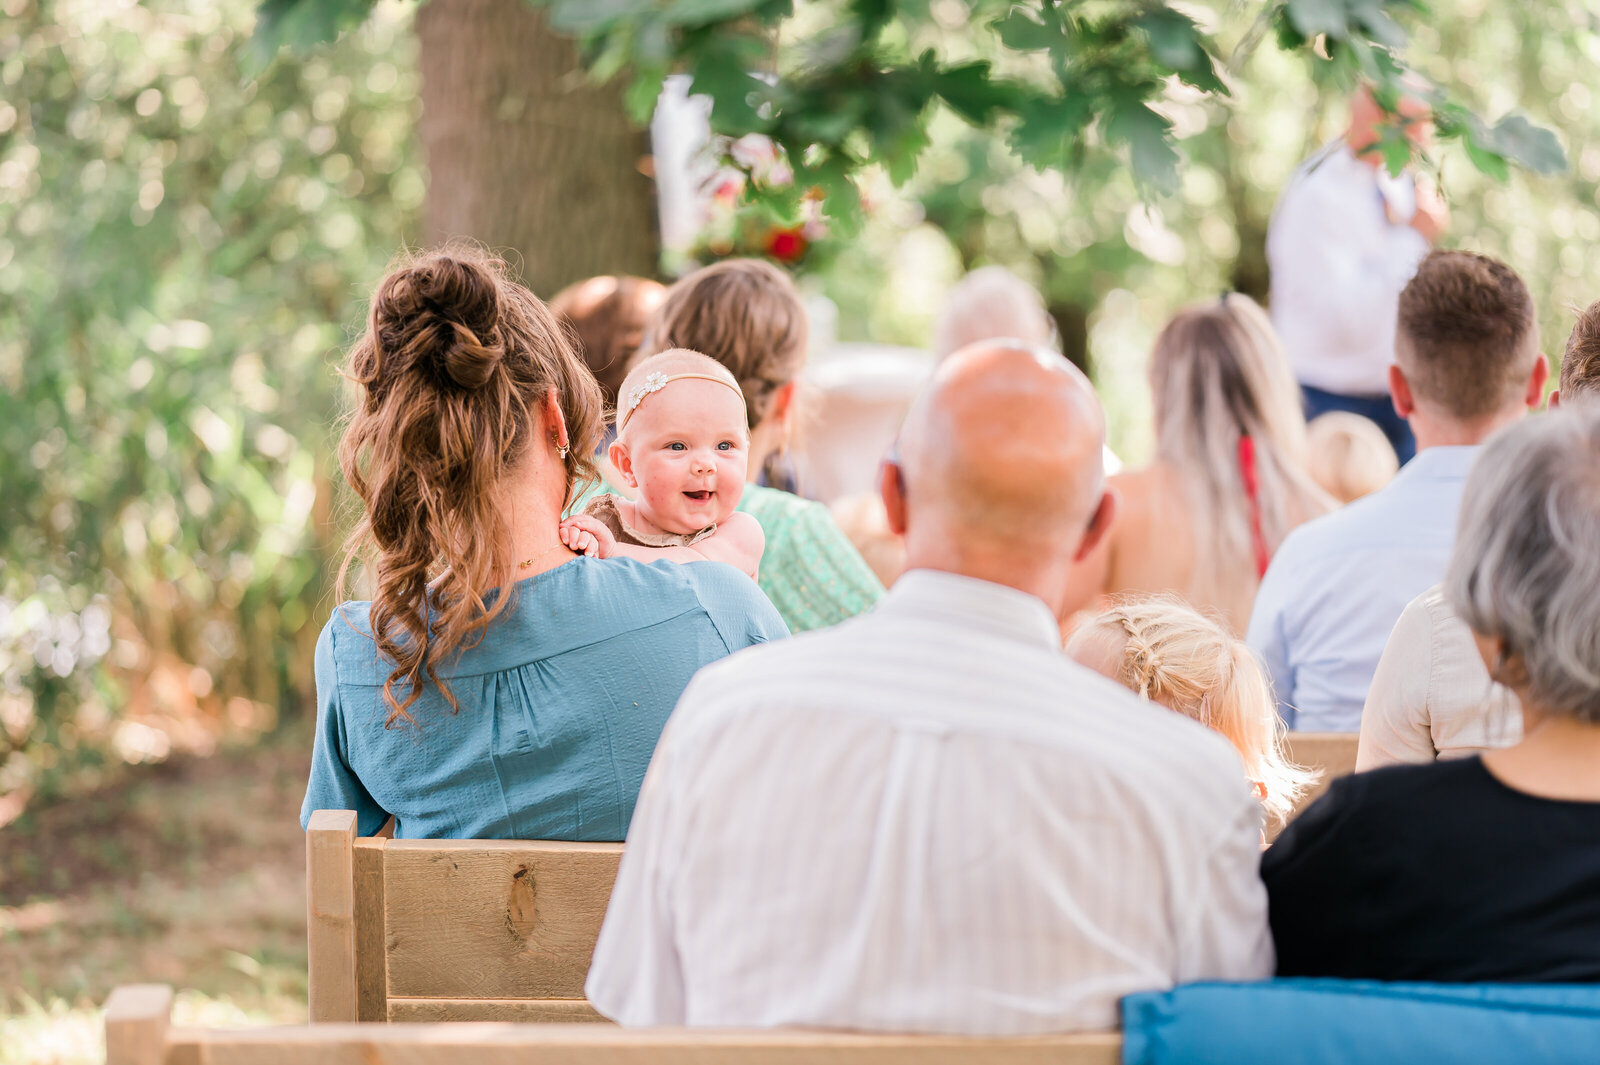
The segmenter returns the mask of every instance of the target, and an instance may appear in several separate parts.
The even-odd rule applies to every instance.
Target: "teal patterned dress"
[[[757,581],[793,633],[831,626],[871,609],[885,593],[882,584],[822,504],[773,488],[750,484],[745,487],[738,509],[759,520],[767,537]]]
[[[871,609],[885,593],[882,584],[822,504],[773,488],[747,483],[737,509],[758,519],[767,539],[760,566],[758,584],[793,633],[831,626]],[[579,511],[595,493],[628,494],[604,483],[573,505],[572,512]]]

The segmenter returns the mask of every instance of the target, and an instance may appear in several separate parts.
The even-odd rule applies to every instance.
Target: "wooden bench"
[[[622,844],[558,842],[357,838],[353,811],[316,811],[307,828],[310,1019],[314,1022],[381,1021],[603,1021],[584,998],[584,982],[620,860]],[[1357,734],[1288,733],[1288,754],[1294,762],[1323,770],[1324,778],[1300,803],[1301,810],[1336,777],[1354,771]]]
[[[1325,791],[1333,780],[1354,772],[1359,733],[1318,733],[1289,731],[1286,737],[1287,754],[1290,761],[1309,768],[1320,769],[1323,774],[1322,779],[1305,794],[1297,805],[1296,815]]]
[[[459,1065],[706,1065],[1119,1065],[1121,1042],[1119,1033],[1105,1032],[1062,1036],[992,1039],[860,1034],[797,1030],[631,1029],[589,1024],[336,1024],[220,1030],[170,1027],[172,989],[164,985],[135,985],[116,988],[107,1002],[104,1020],[108,1065]]]
[[[310,1019],[314,1022],[394,1021],[602,1021],[584,997],[584,982],[620,860],[622,844],[553,842],[357,838],[354,812],[316,811],[306,828]]]

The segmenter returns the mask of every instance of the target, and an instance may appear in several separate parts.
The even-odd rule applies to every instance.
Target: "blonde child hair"
[[[1381,429],[1371,420],[1350,412],[1335,411],[1321,415],[1310,422],[1307,432],[1309,472],[1318,485],[1343,504],[1382,489],[1400,469],[1396,453]]]
[[[1142,697],[1183,714],[1219,732],[1234,745],[1273,825],[1286,822],[1301,794],[1316,781],[1318,774],[1289,762],[1284,751],[1284,732],[1268,682],[1249,648],[1221,625],[1172,596],[1117,599],[1110,608],[1085,621],[1075,632],[1065,648],[1072,658],[1115,680]]]

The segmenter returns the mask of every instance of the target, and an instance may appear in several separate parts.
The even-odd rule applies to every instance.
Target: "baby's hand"
[[[608,558],[615,554],[616,542],[612,533],[604,524],[587,514],[579,513],[568,518],[560,524],[560,534],[563,543],[571,550],[591,557]]]

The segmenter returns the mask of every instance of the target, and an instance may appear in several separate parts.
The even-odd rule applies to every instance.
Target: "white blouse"
[[[1518,742],[1522,731],[1520,704],[1512,692],[1491,680],[1477,650],[1471,631],[1455,614],[1437,585],[1407,604],[1391,634],[1378,665],[1362,715],[1356,767],[1357,772],[1393,764],[1430,762],[1438,758],[1465,757]]]

